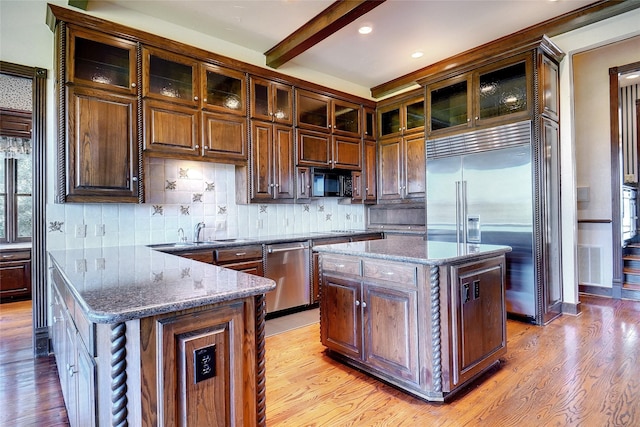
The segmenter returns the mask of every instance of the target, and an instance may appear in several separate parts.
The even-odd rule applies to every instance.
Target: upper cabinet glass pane
[[[431,131],[433,131],[459,125],[466,124],[468,119],[467,98],[467,93],[468,89],[466,80],[460,82],[430,91],[430,103]]]
[[[380,130],[381,136],[392,134],[400,131],[400,110],[401,109],[397,108],[392,110],[387,111],[380,114]]]
[[[244,98],[244,80],[241,78],[223,73],[225,72],[208,69],[206,72],[206,95],[205,102],[207,106],[214,107],[221,110],[239,113],[245,111]]]
[[[253,88],[254,105],[254,109],[253,114],[259,116],[269,116],[269,88],[268,84],[264,84],[254,83]]]
[[[480,75],[479,80],[479,119],[485,119],[528,110],[527,109],[527,96],[526,63],[522,62],[494,71]]]
[[[102,84],[120,87],[129,89],[130,83],[130,50],[80,37],[76,37],[74,46],[75,50],[74,57],[74,78]]]
[[[276,87],[275,100],[275,108],[274,115],[276,119],[282,121],[287,122],[291,122],[292,107],[291,88],[286,88]]]
[[[424,100],[421,100],[414,103],[408,104],[406,108],[406,129],[408,130],[423,127],[425,121]]]
[[[338,130],[358,134],[359,132],[359,106],[355,105],[346,105],[334,102],[334,128]]]
[[[370,137],[375,137],[375,128],[374,124],[375,116],[374,112],[369,110],[365,110],[365,136]]]
[[[193,79],[193,66],[164,59],[152,54],[149,59],[149,92],[178,100],[185,100],[192,101],[194,96]]]
[[[328,101],[301,95],[298,98],[298,118],[300,123],[306,124],[319,127],[326,128],[328,127]]]

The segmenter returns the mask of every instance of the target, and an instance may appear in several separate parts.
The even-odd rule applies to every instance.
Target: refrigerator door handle
[[[462,224],[462,243],[467,245],[467,235],[468,231],[467,222],[467,180],[461,182],[462,195],[461,196],[462,215],[460,219]]]
[[[455,181],[456,190],[455,199],[455,221],[456,223],[455,226],[456,242],[459,246],[460,242],[460,236],[461,216],[461,212],[462,208],[461,203],[461,181]]]

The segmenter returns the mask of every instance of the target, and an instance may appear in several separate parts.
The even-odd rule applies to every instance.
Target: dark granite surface
[[[56,251],[49,252],[51,261],[60,271],[69,284],[69,290],[89,320],[96,323],[114,323],[206,305],[265,293],[275,288],[276,283],[272,280],[160,252],[144,246],[128,246]]]
[[[431,241],[421,241],[414,239],[393,238],[395,239],[388,239],[315,246],[314,250],[321,253],[329,253],[349,255],[370,258],[374,258],[431,265],[442,265],[464,260],[471,260],[475,258],[495,256],[511,251],[510,246],[503,246],[480,244],[461,244]]]

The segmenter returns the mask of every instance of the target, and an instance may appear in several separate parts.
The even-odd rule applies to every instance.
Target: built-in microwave
[[[342,172],[319,170],[317,169],[313,171],[312,178],[312,197],[352,197],[352,178],[350,172]]]

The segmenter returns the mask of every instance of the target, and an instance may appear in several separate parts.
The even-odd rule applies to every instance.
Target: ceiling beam
[[[275,46],[265,52],[267,66],[276,69],[339,30],[357,19],[384,2],[386,0],[338,0],[314,17]]]
[[[507,50],[512,47],[543,36],[553,37],[629,11],[640,7],[640,0],[600,0],[576,10],[550,19],[517,32],[461,53],[423,68],[371,88],[371,94],[373,98],[380,98],[394,93],[402,89],[416,85],[418,81],[427,79],[431,76],[438,75],[448,71],[452,63],[460,64],[467,64],[486,58],[487,52]]]

